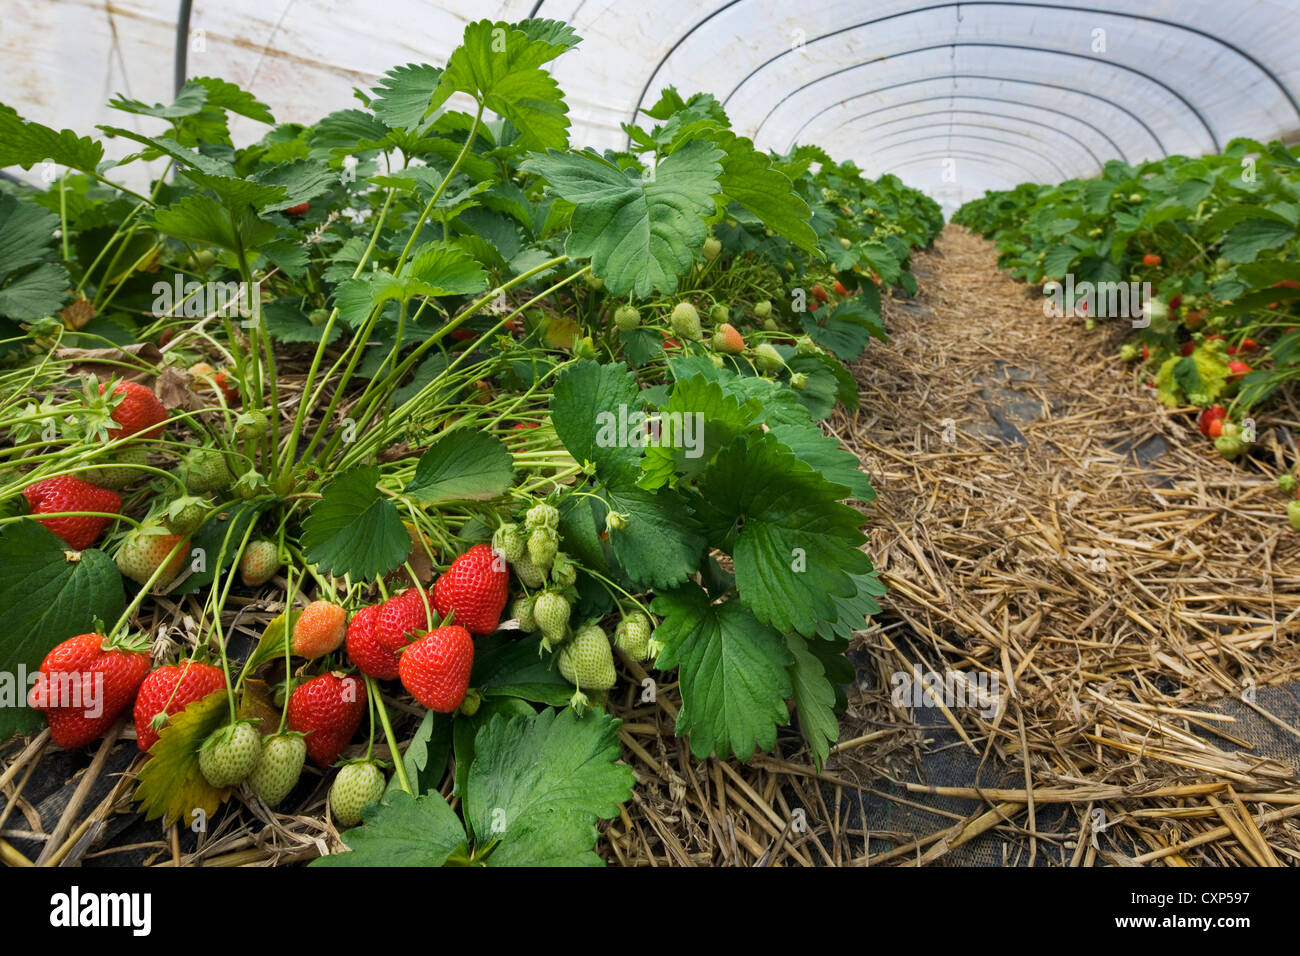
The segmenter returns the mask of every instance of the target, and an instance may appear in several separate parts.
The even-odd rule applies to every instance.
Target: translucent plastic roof
[[[773,2],[766,0],[619,2],[612,0],[519,0],[501,3],[334,0],[126,0],[97,5],[71,0],[0,0],[0,51],[5,66],[2,99],[33,120],[86,131],[102,121],[150,128],[155,121],[110,111],[103,105],[115,92],[151,102],[169,102],[175,90],[178,36],[186,75],[218,75],[255,91],[281,121],[311,122],[330,111],[355,105],[351,89],[371,86],[390,66],[406,62],[443,63],[470,19],[554,18],[570,22],[585,42],[552,65],[570,106],[574,144],[622,148],[627,139],[620,127],[670,83],[684,93],[707,90],[723,101],[739,132],[782,152],[798,141],[816,143],[838,158],[853,158],[869,174],[894,172],[951,205],[991,188],[1093,174],[1106,159],[1144,160],[1173,153],[1196,154],[1218,150],[1236,135],[1266,139],[1300,135],[1300,0],[1097,0],[1090,4],[977,0],[966,2]],[[232,126],[237,143],[260,137],[257,123]]]

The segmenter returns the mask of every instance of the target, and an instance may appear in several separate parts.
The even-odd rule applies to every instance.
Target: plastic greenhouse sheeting
[[[853,158],[871,176],[893,171],[951,207],[990,188],[1092,175],[1103,162],[1218,151],[1234,137],[1293,138],[1300,134],[1300,49],[1293,37],[1300,20],[1300,0],[1240,0],[1229,7],[1211,0],[1095,0],[1091,2],[826,2],[794,5],[760,0],[634,4],[599,0],[516,0],[502,3],[317,0],[123,0],[103,5],[57,0],[1,0],[0,22],[5,102],[30,119],[89,132],[95,124],[132,122],[146,133],[159,121],[113,112],[102,104],[115,93],[150,102],[171,102],[178,76],[219,76],[256,92],[281,122],[312,122],[330,111],[355,105],[353,89],[371,87],[388,68],[403,62],[443,63],[471,19],[564,19],[585,41],[552,66],[569,103],[573,143],[611,149],[627,146],[622,126],[670,84],[683,93],[707,90],[722,100],[740,132],[779,152],[798,142],[818,143],[838,158]],[[244,119],[231,129],[237,143],[258,139],[265,128]],[[112,156],[128,153],[131,144],[114,142]]]

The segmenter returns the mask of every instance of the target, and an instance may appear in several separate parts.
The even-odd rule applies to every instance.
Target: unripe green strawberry
[[[577,580],[577,567],[565,553],[557,553],[550,569],[550,574],[553,581],[562,588],[574,587]]]
[[[566,635],[571,609],[569,602],[563,595],[555,591],[546,591],[536,596],[533,607],[534,620],[543,637],[548,648],[563,641]]]
[[[83,480],[102,488],[119,490],[148,473],[137,467],[99,467],[79,474]],[[120,448],[104,460],[104,464],[117,465],[143,466],[147,464],[148,448],[140,442],[133,442]]]
[[[753,309],[755,316],[761,319],[765,319],[771,316],[772,310],[772,303],[768,300],[762,300],[754,304]]]
[[[509,610],[509,616],[519,620],[520,630],[525,633],[532,633],[538,631],[538,626],[534,614],[535,595],[524,596],[520,595],[512,604]]]
[[[118,569],[126,577],[142,585],[147,584],[160,567],[165,566],[155,582],[155,586],[164,586],[172,581],[181,571],[189,555],[188,541],[183,536],[171,533],[159,523],[147,520],[140,528],[129,531],[125,534],[114,557]]]
[[[790,384],[793,389],[803,391],[807,386],[807,374],[802,372],[796,372],[791,375]]]
[[[534,564],[530,555],[526,551],[517,561],[512,563],[512,567],[520,581],[530,589],[541,588],[545,582],[545,573]]]
[[[250,788],[272,809],[280,804],[298,782],[305,762],[307,752],[304,734],[290,731],[269,736],[264,739],[258,761],[249,778]]]
[[[526,527],[530,532],[540,527],[557,530],[560,516],[558,510],[553,506],[544,502],[533,506],[526,511],[525,522]]]
[[[598,354],[591,336],[585,336],[576,341],[573,347],[573,355],[577,358],[582,359],[595,360]]]
[[[263,412],[256,410],[242,412],[235,421],[234,432],[235,437],[240,440],[255,440],[264,436],[269,428],[269,422],[267,417]]]
[[[722,249],[721,241],[713,237],[708,237],[703,244],[701,252],[706,261],[711,261],[717,258]]]
[[[816,356],[821,354],[822,350],[809,336],[805,335],[799,337],[796,341],[795,346],[796,356]]]
[[[171,502],[163,516],[163,523],[170,532],[176,535],[187,536],[191,535],[199,529],[211,509],[210,502],[204,498],[193,496],[183,496]]]
[[[233,479],[224,455],[221,451],[211,448],[196,448],[187,454],[181,464],[181,474],[188,490],[197,494],[223,491],[230,487]]]
[[[1291,473],[1285,473],[1278,476],[1276,480],[1279,489],[1286,494],[1291,495],[1295,493],[1298,485],[1297,480]]]
[[[1137,346],[1130,343],[1121,345],[1119,356],[1120,360],[1126,362],[1131,362],[1139,358],[1140,352]]]
[[[261,753],[261,736],[250,721],[240,721],[213,732],[203,743],[199,752],[199,768],[208,783],[217,788],[236,786],[247,778],[255,769]]]
[[[839,242],[842,248],[846,250],[850,249],[852,245],[851,241],[846,237],[840,237]]]
[[[579,694],[575,695],[574,704],[579,709],[587,703],[581,691],[609,690],[614,687],[617,680],[610,641],[599,625],[589,624],[578,631],[570,642],[558,651],[558,664],[561,674],[578,688]]]
[[[527,535],[515,523],[506,523],[499,527],[493,536],[492,543],[493,550],[503,554],[508,562],[512,564],[518,561],[525,551],[527,539]]]
[[[718,303],[711,308],[709,314],[710,321],[716,325],[729,322],[730,314],[728,307],[724,304]]]
[[[252,500],[268,493],[269,486],[264,476],[255,470],[249,470],[237,478],[232,487],[233,492],[242,500]]]
[[[623,617],[616,629],[614,641],[615,645],[632,659],[639,662],[651,656],[651,644],[652,626],[646,615],[639,611],[634,611]]]
[[[770,343],[760,343],[754,350],[754,359],[759,369],[765,371],[776,371],[783,367],[785,363],[778,351]]]
[[[1296,531],[1300,531],[1300,500],[1292,500],[1287,502],[1287,514],[1289,523],[1292,529]]]
[[[779,327],[775,320],[769,316],[763,322],[763,329],[766,331],[773,332],[778,331]]]
[[[589,273],[585,276],[585,281],[588,287],[594,290],[598,291],[604,288],[604,282],[603,278],[598,277],[593,274]]]
[[[249,542],[240,557],[239,570],[241,580],[246,586],[255,587],[264,584],[272,578],[281,567],[281,562],[275,543],[264,539],[256,539]]]
[[[385,792],[386,782],[382,771],[374,762],[365,761],[346,765],[340,769],[330,790],[329,801],[331,811],[337,823],[344,827],[354,826],[361,822],[362,810],[369,805],[379,802]]]
[[[530,533],[527,544],[528,552],[534,566],[543,571],[549,570],[558,551],[558,541],[554,531],[544,527],[538,527]]]
[[[678,339],[691,341],[700,341],[702,337],[702,329],[698,312],[690,302],[682,301],[675,306],[670,315],[670,325]]]
[[[624,304],[617,309],[614,314],[614,322],[617,328],[625,332],[633,331],[640,326],[640,314],[636,307],[629,304]]]
[[[721,369],[725,367],[726,363],[722,355],[715,352],[709,352],[708,357],[711,365],[712,365],[716,368]]]
[[[1226,460],[1232,461],[1239,457],[1246,450],[1247,445],[1239,435],[1234,435],[1227,434],[1226,425],[1224,433],[1214,440],[1215,450]]]

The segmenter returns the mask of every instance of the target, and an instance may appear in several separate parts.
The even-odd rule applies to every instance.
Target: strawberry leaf
[[[134,796],[148,820],[162,818],[166,826],[179,821],[188,826],[195,822],[197,810],[207,818],[214,814],[223,798],[223,792],[209,784],[199,769],[198,752],[203,741],[229,718],[229,705],[226,693],[214,693],[190,704],[180,713],[171,716],[150,751],[151,757],[139,774],[139,781]]]
[[[700,375],[675,382],[668,401],[660,409],[660,435],[667,438],[678,425],[691,428],[693,441],[664,441],[647,447],[642,463],[643,474],[639,481],[640,487],[650,490],[677,482],[677,475],[689,480],[704,470],[717,452],[738,434],[748,429],[761,411],[758,401],[740,399],[724,392],[720,385]]]
[[[737,203],[762,220],[766,226],[809,253],[817,248],[817,237],[811,225],[812,210],[794,190],[793,183],[780,171],[772,167],[771,158],[755,149],[751,141],[726,130],[719,130],[707,136],[725,153],[719,184],[724,197]]]
[[[654,663],[659,670],[677,667],[683,702],[676,724],[677,736],[689,736],[691,752],[700,760],[714,754],[748,760],[757,749],[770,750],[775,744],[777,727],[789,721],[785,701],[792,691],[787,669],[792,661],[779,633],[761,622],[737,600],[711,605],[708,594],[692,583],[657,595],[651,608],[664,619],[654,634],[666,647]]]
[[[507,120],[519,130],[521,144],[532,150],[566,146],[568,137],[567,106],[555,80],[541,67],[578,42],[570,30],[566,33],[546,27],[548,20],[517,25],[483,20],[467,25],[461,45],[452,52],[431,103],[432,108],[440,106],[455,92],[462,92],[474,97],[488,109]]]
[[[361,466],[338,476],[324,488],[322,498],[314,503],[303,525],[303,545],[307,558],[321,569],[339,576],[350,575],[355,579],[366,579],[389,572],[400,564],[410,549],[410,539],[393,501],[383,496],[377,486],[380,476],[378,466]]]
[[[389,70],[375,91],[377,95],[371,104],[371,109],[383,122],[392,127],[417,129],[431,110],[432,96],[440,84],[443,70],[429,64],[407,64]]]
[[[596,710],[579,719],[569,708],[559,711],[547,709],[530,717],[494,717],[477,735],[474,760],[467,778],[464,795],[466,816],[476,837],[475,856],[491,866],[602,866],[593,848],[597,838],[596,820],[616,817],[620,804],[630,798],[635,777],[630,767],[619,763],[618,720]]]
[[[160,232],[180,240],[202,245],[214,245],[232,252],[253,249],[276,238],[280,231],[275,225],[255,216],[251,209],[244,207],[234,215],[212,197],[200,194],[192,194],[171,205],[157,209],[153,215],[153,226]],[[231,183],[241,182],[232,178]]]
[[[28,170],[37,163],[48,160],[83,172],[94,173],[103,158],[103,146],[98,142],[68,129],[57,131],[37,123],[25,121],[10,107],[0,103],[0,168],[16,165]]]
[[[829,481],[849,487],[852,497],[865,503],[874,499],[876,495],[867,476],[860,468],[861,463],[857,456],[844,449],[837,440],[827,435],[813,424],[801,425],[782,423],[770,427],[770,433],[801,460],[813,468]]]
[[[690,143],[665,158],[644,176],[635,169],[624,170],[590,150],[566,153],[551,151],[523,162],[520,168],[544,177],[561,197],[575,205],[565,251],[574,258],[591,258],[593,273],[604,280],[611,294],[648,296],[653,292],[672,292],[679,277],[689,271],[708,232],[705,218],[714,212],[722,159],[725,154],[702,141]]]
[[[442,435],[419,459],[415,474],[402,493],[424,507],[452,500],[486,500],[502,494],[508,489],[515,474],[510,453],[499,440],[483,432],[468,428],[459,428]]]
[[[56,645],[69,637],[90,632],[95,618],[111,622],[120,615],[124,606],[123,581],[112,559],[102,551],[90,549],[79,552],[72,561],[64,543],[46,528],[30,520],[9,525],[0,538],[0,606],[5,609],[5,626],[0,641],[0,742],[19,732],[28,732],[41,725],[41,713],[25,706],[28,685],[18,675],[35,673],[44,657]]]
[[[555,706],[565,706],[572,696],[573,688],[548,661],[540,656],[540,637],[527,636],[520,640],[511,640],[501,634],[476,639],[471,686],[476,688],[487,698],[514,697]]]
[[[829,754],[829,747],[839,740],[839,726],[835,711],[836,698],[835,689],[828,680],[821,660],[810,650],[808,640],[796,634],[786,634],[785,642],[793,660],[788,669],[801,730],[808,744],[816,767],[820,770]]]
[[[409,781],[417,794],[428,793],[438,787],[446,773],[452,738],[452,717],[427,710],[425,716],[403,752],[403,764]],[[395,773],[389,780],[387,793],[402,792],[400,779]]]
[[[318,867],[378,867],[399,866],[440,867],[465,847],[465,832],[456,814],[437,791],[416,798],[399,790],[387,793],[380,803],[363,810],[363,825],[347,831],[343,839],[351,851],[318,858],[309,865]]]
[[[807,636],[815,633],[820,620],[837,617],[834,597],[848,597],[857,591],[851,575],[871,571],[870,560],[859,548],[865,541],[861,513],[839,502],[851,493],[846,486],[831,482],[796,457],[772,435],[742,436],[722,451],[698,482],[703,498],[699,510],[714,545],[733,554],[740,597],[758,619],[784,632],[794,629]]]

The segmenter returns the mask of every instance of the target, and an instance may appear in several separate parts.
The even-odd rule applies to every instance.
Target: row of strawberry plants
[[[32,123],[0,105],[0,166],[65,166],[46,191],[6,188],[0,202],[0,310],[0,599],[13,635],[0,640],[0,671],[35,673],[29,709],[4,700],[0,737],[33,730],[40,710],[60,746],[85,746],[132,708],[145,763],[135,795],[148,816],[189,822],[237,793],[273,808],[294,792],[308,757],[323,769],[339,764],[328,802],[339,827],[368,822],[348,836],[345,863],[391,862],[395,844],[419,863],[593,862],[594,825],[628,798],[632,781],[605,705],[618,680],[615,649],[629,668],[675,669],[682,699],[676,727],[698,757],[770,750],[793,712],[819,766],[837,737],[848,642],[882,593],[866,554],[859,503],[874,495],[856,460],[817,424],[858,395],[847,365],[883,334],[880,288],[915,289],[908,258],[942,226],[937,205],[892,177],[873,182],[812,146],[770,156],[735,134],[715,98],[666,90],[622,153],[570,149],[565,99],[543,67],[580,41],[563,23],[473,23],[445,66],[402,65],[348,108],[308,126],[278,123],[254,96],[221,79],[192,79],[170,105],[116,98],[111,106],[166,127],[156,136],[104,125],[140,149],[112,164],[97,139]],[[281,609],[243,661],[230,654],[232,593]],[[138,632],[146,611],[181,606],[192,619],[157,636]],[[94,716],[60,692],[102,678],[110,704]],[[116,170],[142,160],[164,165],[146,193],[129,190]],[[227,132],[232,113],[270,126],[258,143],[237,148]],[[384,696],[425,712],[404,742]],[[391,780],[373,751],[379,736],[394,757]]]
[[[1000,265],[1031,284],[1068,280],[1064,288],[1091,292],[1124,283],[1145,284],[1151,293],[1141,307],[1116,318],[1135,329],[1119,353],[1124,361],[1139,362],[1141,376],[1167,407],[1196,412],[1199,429],[1225,459],[1234,460],[1250,455],[1256,436],[1254,411],[1300,378],[1300,331],[1294,311],[1300,288],[1300,147],[1237,138],[1219,155],[1169,157],[1135,166],[1109,161],[1098,178],[1049,185],[1025,184],[964,204],[952,220],[996,241]],[[1066,303],[1092,327],[1104,319],[1097,311],[1100,295],[1087,302]],[[1298,484],[1290,471],[1277,476],[1283,492],[1293,498]],[[1290,525],[1300,531],[1300,500],[1286,505]]]

